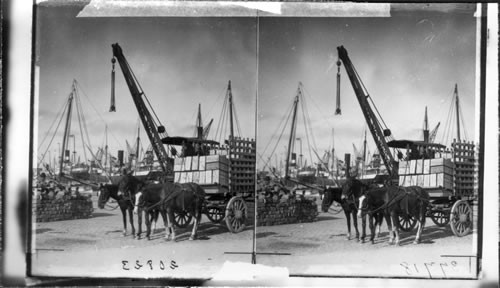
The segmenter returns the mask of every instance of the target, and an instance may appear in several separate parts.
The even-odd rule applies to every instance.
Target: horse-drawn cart
[[[399,186],[419,186],[423,188],[429,193],[430,201],[426,214],[438,227],[444,227],[449,224],[453,233],[457,236],[464,236],[472,231],[473,208],[475,175],[474,143],[460,142],[455,141],[452,145],[452,151],[445,150],[443,145],[428,143],[417,143],[421,146],[430,150],[432,148],[432,154],[438,156],[431,159],[418,159],[399,162]],[[415,226],[417,221],[411,217],[405,216],[400,216],[400,226],[403,231],[411,231]],[[401,144],[408,145],[405,141],[393,141],[387,144],[391,147],[400,148]]]
[[[246,201],[253,200],[253,196],[255,184],[255,140],[243,139],[235,137],[227,141],[227,146],[210,150],[210,155],[196,155],[176,158],[174,164],[174,181],[180,183],[195,182],[205,189],[206,199],[203,212],[212,223],[220,223],[224,220],[230,232],[237,233],[245,228],[249,213]],[[178,211],[175,215],[174,224],[179,227],[187,227],[193,218],[188,212]],[[165,139],[163,143],[168,143],[169,139]]]

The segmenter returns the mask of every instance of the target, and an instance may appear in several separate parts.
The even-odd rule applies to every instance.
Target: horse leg
[[[393,244],[394,239],[394,235],[392,218],[390,214],[386,214],[385,216],[389,232],[389,244]]]
[[[344,210],[346,217],[348,231],[347,236],[347,240],[350,240],[351,233],[350,212],[351,211],[348,211]]]
[[[145,220],[146,230],[146,239],[149,240],[150,240],[151,230],[151,224],[152,222],[148,214],[150,214],[146,211],[144,211]]]
[[[378,214],[376,217],[376,232],[375,237],[377,240],[380,236],[381,228],[383,221],[384,215],[382,214]]]
[[[168,216],[164,210],[160,210],[159,213],[161,214],[163,221],[165,229],[165,236],[164,238],[168,241],[170,237],[170,230],[168,226]]]
[[[399,237],[399,222],[398,213],[394,212],[392,212],[391,215],[393,227],[392,228],[394,232],[395,238],[394,243],[395,245],[399,245],[400,240]]]
[[[156,232],[156,230],[157,224],[159,211],[158,210],[154,210],[152,213],[152,220],[154,220],[153,225],[153,234],[157,233]]]
[[[126,209],[121,209],[123,222],[123,228],[124,226],[122,234],[125,238],[127,229],[126,213]]]
[[[353,222],[353,225],[355,229],[356,233],[356,240],[359,241],[360,241],[360,235],[357,223],[357,212],[356,210],[352,210],[351,213],[353,220],[352,218]]]
[[[362,223],[361,240],[360,238],[362,244],[363,243],[365,242],[366,232],[366,215],[363,215],[361,220],[362,222]]]
[[[200,219],[198,218],[200,218],[197,212],[193,213],[195,214],[193,218],[194,218],[194,222],[191,235],[189,239],[190,240],[195,240],[196,238],[197,227]]]
[[[378,216],[370,215],[369,218],[369,226],[371,234],[370,236],[370,240],[371,244],[374,244],[375,233],[376,217]],[[375,219],[375,223],[374,225],[374,221]]]
[[[193,209],[194,213],[193,213],[195,217],[194,218],[193,230],[191,235],[190,240],[192,240],[196,239],[197,231],[199,224],[201,220],[201,214],[202,216],[201,209],[202,203],[198,202],[200,201],[198,200],[193,201],[195,202]]]
[[[175,232],[173,221],[174,221],[174,213],[173,208],[167,208],[168,226],[169,232],[170,232],[172,236],[171,237],[172,241],[176,241],[176,237]]]
[[[138,231],[136,235],[135,233],[135,229],[133,226],[133,210],[131,209],[129,209],[130,221],[131,221],[132,229],[134,237],[135,238],[139,240],[142,232],[142,209],[139,208],[139,210],[137,214],[138,222]]]
[[[425,213],[426,208],[424,207],[420,209],[420,213],[418,221],[418,228],[415,240],[414,239],[414,244],[418,244],[420,243],[423,230],[425,223],[426,218]]]

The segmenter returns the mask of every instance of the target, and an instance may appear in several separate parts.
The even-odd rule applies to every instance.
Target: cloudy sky
[[[84,18],[76,17],[83,7],[65,6],[39,7],[37,18],[37,56],[40,72],[38,137],[40,142],[68,96],[74,78],[83,90],[81,96],[93,148],[104,143],[104,126],[108,125],[110,150],[126,149],[125,140],[131,142],[135,139],[138,116],[118,65],[116,69],[116,113],[108,112],[110,100],[111,43],[119,43],[138,80],[170,135],[192,136],[198,103],[201,103],[204,121],[214,118],[213,133],[219,120],[227,81],[231,80],[242,137],[254,137],[255,94],[259,96],[258,117],[259,122],[258,151],[265,160],[269,155],[270,147],[277,146],[278,157],[283,154],[285,142],[276,144],[280,122],[291,105],[300,80],[304,85],[306,102],[317,149],[322,152],[332,146],[332,129],[335,130],[335,148],[340,158],[345,153],[352,153],[352,143],[360,146],[364,125],[363,116],[343,67],[341,89],[342,115],[334,115],[335,103],[337,46],[344,46],[384,120],[396,138],[420,139],[425,105],[428,109],[431,130],[440,120],[442,126],[436,140],[441,141],[454,87],[457,82],[468,135],[473,140],[474,128],[476,20],[471,9],[458,12],[392,12],[391,17],[371,18],[315,18],[271,17],[209,18],[164,18],[114,17]],[[296,134],[303,139],[303,148],[307,150],[303,124],[300,119]],[[62,136],[57,136],[50,151],[55,152]],[[288,139],[288,127],[281,138]],[[373,151],[375,144],[368,142]],[[143,144],[147,137],[142,133]]]

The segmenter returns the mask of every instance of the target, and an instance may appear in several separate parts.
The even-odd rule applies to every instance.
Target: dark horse
[[[342,190],[341,195],[342,206],[346,214],[346,217],[348,229],[348,234],[347,239],[350,240],[351,233],[350,222],[352,216],[353,225],[356,231],[356,239],[364,243],[366,235],[366,217],[361,217],[362,223],[362,232],[360,237],[360,235],[357,224],[358,201],[358,199],[371,187],[354,178],[348,178],[342,186]]]
[[[334,201],[340,204],[345,214],[346,218],[348,231],[347,235],[347,239],[350,240],[351,232],[351,216],[356,230],[356,238],[359,239],[359,232],[357,226],[357,221],[356,216],[357,210],[355,206],[354,206],[352,202],[347,201],[347,199],[342,199],[342,193],[343,189],[342,187],[338,188],[333,188],[328,188],[324,190],[323,194],[322,207],[322,212],[327,212]]]
[[[387,187],[370,190],[363,196],[359,200],[359,205],[360,209],[358,214],[361,218],[365,214],[373,213],[382,211],[384,213],[390,232],[389,244],[393,244],[394,240],[396,245],[399,245],[399,216],[413,216],[418,222],[418,228],[414,244],[420,243],[421,236],[425,225],[427,207],[429,203],[429,195],[425,190],[417,186],[406,187],[390,186],[385,186]],[[373,228],[371,225],[372,233],[373,235]]]
[[[126,214],[128,210],[130,224],[133,237],[135,234],[135,228],[133,222],[133,212],[132,214],[134,204],[131,199],[127,199],[124,195],[119,193],[118,185],[110,184],[99,185],[99,190],[98,207],[102,210],[110,198],[113,198],[118,204],[122,213],[124,230],[123,228],[123,236],[126,236],[127,228]]]
[[[168,241],[171,237],[174,242],[176,238],[173,222],[174,218],[174,212],[186,212],[192,215],[194,219],[193,229],[189,240],[195,240],[198,226],[201,219],[202,211],[205,199],[205,192],[197,183],[183,183],[183,184],[167,182],[162,184],[153,184],[142,187],[136,195],[135,211],[141,220],[141,210],[146,212],[152,209],[159,209],[165,224],[165,216],[168,222],[168,227],[165,227],[166,233],[165,237]],[[146,216],[146,239],[150,239],[151,224]],[[141,234],[141,221],[139,220],[139,230],[138,234]]]

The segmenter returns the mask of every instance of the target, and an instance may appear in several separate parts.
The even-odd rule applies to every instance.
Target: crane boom
[[[386,134],[384,132],[380,124],[367,99],[369,96],[365,90],[360,78],[355,69],[350,59],[346,50],[343,46],[337,47],[339,59],[341,60],[347,73],[360,106],[375,143],[378,149],[389,174],[391,178],[397,176],[397,168],[396,163],[392,155],[385,139]]]
[[[120,46],[117,44],[112,44],[113,56],[118,62],[120,66],[126,82],[143,125],[163,171],[168,173],[172,172],[171,165],[168,161],[169,157],[161,140],[159,133],[164,133],[160,129],[164,130],[163,126],[157,127],[155,122],[143,99],[144,93],[140,88],[134,75],[124,55]]]
[[[434,143],[438,130],[440,126],[440,122],[439,121],[435,128],[431,131],[429,138],[429,142],[432,143]]]

